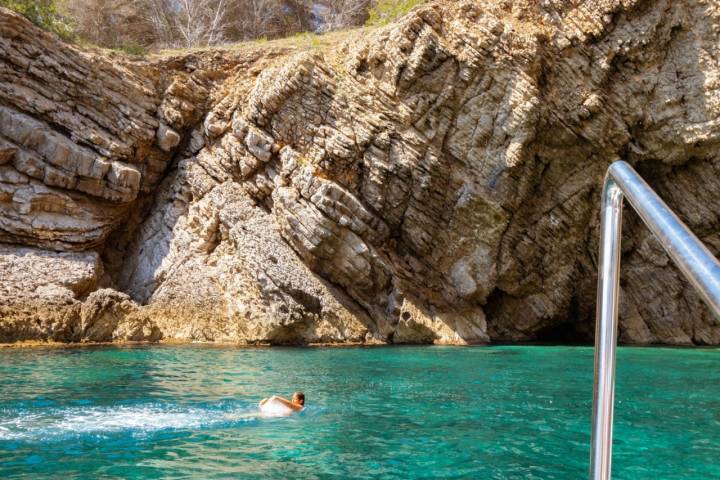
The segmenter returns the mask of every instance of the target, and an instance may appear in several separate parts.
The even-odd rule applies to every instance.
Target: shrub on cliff
[[[37,25],[45,29],[56,33],[62,37],[68,39],[73,37],[73,31],[71,23],[68,18],[61,14],[56,3],[52,0],[0,0],[0,6],[13,10],[23,15]]]

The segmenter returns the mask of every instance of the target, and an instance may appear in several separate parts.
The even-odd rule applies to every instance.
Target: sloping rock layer
[[[483,343],[491,341],[587,340],[593,337],[600,187],[608,164],[619,157],[628,160],[715,253],[719,252],[720,6],[714,1],[505,1],[429,2],[387,28],[349,33],[347,42],[337,47],[304,49],[273,43],[136,59],[73,47],[35,28],[18,15],[0,10],[0,342],[27,340],[92,341],[167,339],[248,343]],[[719,344],[720,327],[633,212],[625,217],[620,336],[627,343]]]

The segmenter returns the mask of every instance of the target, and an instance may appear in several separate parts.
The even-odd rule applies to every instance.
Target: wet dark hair
[[[298,400],[300,404],[304,406],[305,400],[305,394],[302,392],[298,391],[293,394],[293,397],[297,397]]]

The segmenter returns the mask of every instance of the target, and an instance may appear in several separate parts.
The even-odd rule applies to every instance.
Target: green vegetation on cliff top
[[[70,39],[74,36],[73,32],[72,25],[68,18],[62,15],[56,3],[52,0],[0,0],[0,7],[8,8],[21,14],[40,27],[44,29],[55,33],[65,39]]]
[[[391,0],[380,0],[370,9],[368,19],[365,25],[372,26],[382,26],[386,25],[410,12],[416,6],[426,2],[426,0],[401,0],[397,1]]]
[[[159,38],[150,26],[142,24],[148,15],[142,3],[109,3],[102,0],[91,0],[84,2],[73,0],[0,0],[0,6],[18,12],[40,27],[56,34],[65,40],[89,47],[100,47],[135,55],[142,55],[150,51],[184,50],[214,46],[225,46],[241,43],[266,41],[270,38],[286,38],[292,43],[309,44],[311,48],[319,48],[323,42],[318,39],[318,34],[307,30],[311,26],[306,23],[299,26],[300,30],[259,31],[255,33],[246,30],[247,26],[239,19],[227,15],[222,32],[233,30],[233,34],[219,33],[211,40],[199,38],[189,44],[175,42],[169,38]],[[427,0],[376,0],[372,1],[356,0],[363,3],[364,14],[359,21],[343,17],[343,22],[331,24],[334,31],[348,30],[363,25],[370,27],[385,26]],[[351,9],[348,4],[327,0],[326,4],[332,6],[336,15],[347,15],[346,11],[359,11],[357,5]],[[175,32],[170,37],[182,35],[182,28],[174,24],[167,24],[165,30]],[[188,21],[196,23],[195,27],[202,29],[205,18],[188,17]],[[236,10],[242,11],[246,6],[238,4]],[[203,0],[190,0],[194,6]],[[311,10],[307,4],[301,2],[305,10]],[[107,32],[102,37],[97,31]]]

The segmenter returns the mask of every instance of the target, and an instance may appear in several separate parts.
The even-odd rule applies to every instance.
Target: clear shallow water
[[[0,478],[416,478],[551,479],[579,479],[587,476],[593,349],[581,347],[491,347],[469,348],[417,347],[334,349],[244,349],[200,347],[117,348],[0,350]],[[720,350],[652,349],[621,349],[619,353],[614,479],[720,479]],[[309,403],[305,413],[287,418],[259,419],[254,405],[261,397],[274,393],[289,395],[295,388],[304,390]]]

